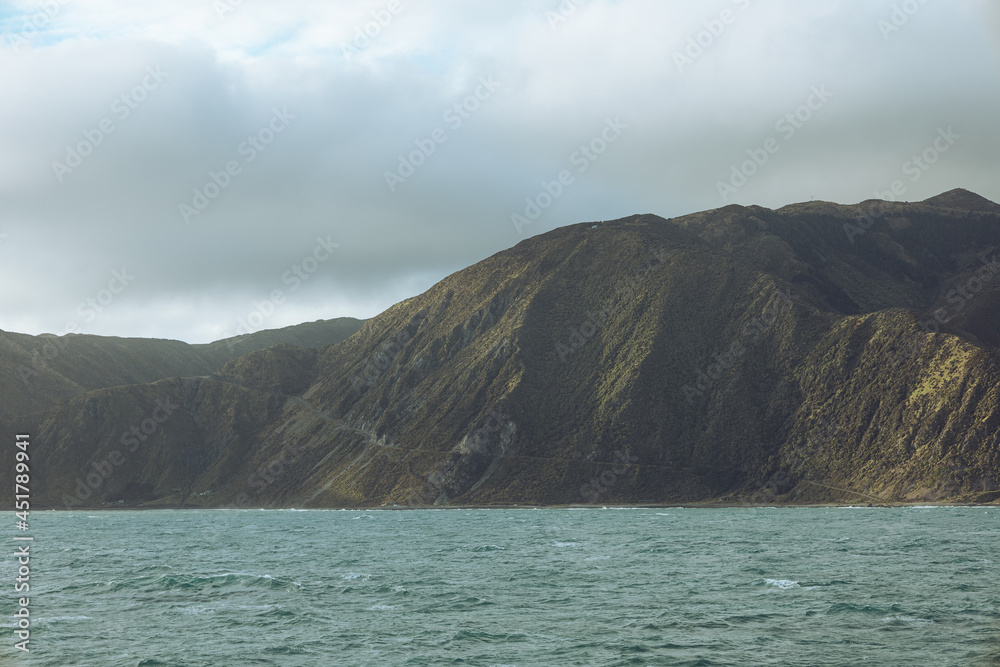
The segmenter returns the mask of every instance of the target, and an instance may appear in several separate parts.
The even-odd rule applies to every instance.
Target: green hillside
[[[725,501],[758,503],[932,501],[995,502],[1000,495],[1000,207],[971,193],[956,190],[920,203],[865,202],[851,207],[814,201],[775,209],[733,206],[668,220],[650,214],[564,227],[520,243],[453,275],[363,324],[356,335],[321,349],[280,345],[234,358],[208,377],[171,380],[73,394],[31,423],[38,445],[37,499],[48,504],[139,504],[149,506],[336,506],[456,504]],[[73,489],[125,446],[123,439],[155,412],[157,402],[178,407],[152,432],[83,499]]]

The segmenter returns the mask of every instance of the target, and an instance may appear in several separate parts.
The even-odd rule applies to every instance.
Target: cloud
[[[781,146],[728,201],[776,207],[813,197],[849,203],[864,200],[902,175],[903,164],[948,126],[963,137],[909,188],[906,197],[917,200],[960,185],[997,200],[997,45],[1000,38],[995,7],[980,0],[925,3],[887,36],[881,22],[893,22],[893,2],[862,2],[583,0],[506,2],[312,2],[192,1],[152,4],[102,0],[15,2],[0,12],[0,92],[8,102],[0,109],[0,263],[4,284],[17,286],[0,297],[0,329],[60,333],[80,302],[103,288],[113,270],[130,267],[135,282],[82,330],[101,334],[159,336],[202,342],[232,330],[254,302],[271,294],[283,273],[328,235],[342,247],[268,319],[267,327],[338,316],[371,316],[468,264],[559,225],[649,211],[668,217],[722,205],[718,184],[771,137]],[[566,169],[574,181],[520,235],[510,219]],[[787,139],[777,123],[807,102],[815,86],[826,86],[834,95]],[[592,160],[572,162],[616,118],[629,127]],[[385,173],[400,173],[400,160],[421,163],[391,190]],[[95,143],[70,172],[58,169],[82,143]],[[276,112],[286,119],[280,133],[271,126]],[[483,79],[499,84],[484,96]],[[154,88],[149,71],[165,73]]]

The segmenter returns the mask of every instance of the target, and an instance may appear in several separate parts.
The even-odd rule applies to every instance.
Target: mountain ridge
[[[535,236],[445,278],[424,293],[394,305],[341,342],[321,348],[272,347],[236,357],[206,377],[161,380],[140,390],[141,405],[114,388],[75,397],[35,421],[42,452],[39,497],[51,505],[234,506],[334,506],[705,501],[724,498],[753,502],[825,502],[851,500],[996,502],[1000,473],[997,252],[1000,247],[1000,213],[920,203],[836,204],[808,202],[777,209],[734,206],[668,219],[649,214],[564,227]],[[84,499],[74,489],[114,454],[131,426],[142,423],[158,400],[178,405],[177,411]],[[940,204],[974,200],[949,195]]]
[[[29,335],[0,330],[0,417],[10,418],[50,408],[63,401],[91,390],[112,386],[147,383],[168,377],[209,374],[236,356],[281,342],[320,346],[347,338],[360,328],[362,321],[350,317],[314,322],[224,339],[206,344],[189,344],[179,340],[113,337],[79,334],[56,336],[51,334]]]

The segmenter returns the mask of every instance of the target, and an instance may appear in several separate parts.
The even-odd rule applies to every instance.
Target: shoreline
[[[936,508],[940,507],[965,508],[1000,508],[1000,501],[985,503],[975,503],[917,501],[913,502],[865,503],[754,504],[730,502],[672,503],[640,504],[629,503],[583,504],[521,504],[422,506],[385,505],[371,506],[307,507],[270,507],[200,506],[180,505],[146,506],[48,507],[36,506],[31,509],[36,512],[60,511],[65,512],[144,511],[216,510],[221,511],[403,511],[426,510],[534,510],[539,509],[587,510],[654,509],[819,509],[842,508],[875,509]],[[16,511],[12,508],[3,511]]]

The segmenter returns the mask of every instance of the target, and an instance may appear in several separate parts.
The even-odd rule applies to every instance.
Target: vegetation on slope
[[[564,227],[528,240],[444,279],[425,293],[389,308],[343,342],[317,350],[278,346],[238,357],[208,376],[83,393],[42,416],[44,500],[58,506],[77,476],[111,456],[123,433],[144,419],[155,400],[176,402],[179,418],[169,420],[85,502],[166,505],[313,506],[609,502],[674,502],[719,499],[771,502],[950,500],[996,501],[1000,468],[998,391],[1000,206],[957,190],[918,204],[866,202],[850,207],[815,201],[774,210],[736,205],[670,220],[651,215]]]

